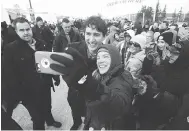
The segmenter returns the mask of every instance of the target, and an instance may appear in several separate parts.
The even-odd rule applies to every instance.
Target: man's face
[[[63,31],[64,29],[65,34],[69,34],[69,33],[71,29],[71,23],[70,22],[68,23],[63,22],[62,25]]]
[[[126,42],[130,42],[131,38],[128,36],[126,36],[125,39]]]
[[[99,52],[97,55],[97,66],[99,70],[100,74],[104,74],[107,73],[111,65],[111,57],[109,53],[107,52]]]
[[[154,29],[158,28],[158,23],[154,23],[153,27]]]
[[[93,52],[96,51],[99,46],[99,44],[100,46],[105,38],[103,35],[103,33],[96,30],[95,26],[89,26],[91,27],[86,27],[85,34],[85,41],[88,47],[89,51],[89,52]]]
[[[167,28],[166,23],[162,23],[162,28],[165,29]]]
[[[32,40],[33,35],[32,32],[30,25],[26,22],[22,23],[17,23],[16,26],[16,32],[21,39],[25,41],[28,41]]]
[[[146,43],[149,43],[153,41],[153,34],[151,33],[147,33],[146,36]]]
[[[37,22],[38,27],[41,28],[43,25],[43,21],[41,20]]]

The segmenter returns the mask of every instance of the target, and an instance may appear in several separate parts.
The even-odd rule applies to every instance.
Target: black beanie
[[[44,20],[40,17],[37,17],[36,20],[36,22],[41,21],[42,21]]]
[[[157,40],[162,39],[160,40],[164,40],[167,44],[168,43],[169,47],[170,46],[174,43],[172,43],[173,41],[173,35],[175,35],[171,32],[165,32],[163,33],[159,36],[158,36]]]

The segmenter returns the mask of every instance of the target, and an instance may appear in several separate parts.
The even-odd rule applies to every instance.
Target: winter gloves
[[[88,66],[84,58],[77,50],[70,47],[65,49],[64,53],[70,54],[73,58],[73,60],[71,60],[63,56],[55,54],[53,54],[49,57],[55,61],[59,62],[61,64],[66,65],[64,66],[56,64],[51,64],[50,67],[52,69],[63,74],[65,77],[66,75],[66,81],[69,87],[71,87],[79,83],[77,82],[85,75],[87,75],[88,70]]]
[[[77,89],[78,90],[86,97],[91,100],[94,99],[99,99],[101,94],[108,93],[108,90],[105,90],[104,86],[98,81],[94,79],[93,80],[92,73],[89,71],[88,66],[88,65],[84,58],[76,49],[69,47],[63,52],[69,54],[73,57],[73,60],[70,60],[70,59],[60,55],[54,54],[53,54],[49,57],[55,61],[59,62],[61,64],[51,64],[50,67],[52,69],[62,74],[63,74],[64,79],[66,82],[68,86],[68,87]]]

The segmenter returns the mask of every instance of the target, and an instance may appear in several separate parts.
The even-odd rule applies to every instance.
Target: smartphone
[[[63,74],[62,74],[53,70],[50,68],[50,64],[59,64],[59,65],[61,64],[51,59],[50,57],[52,54],[56,54],[61,55],[70,59],[73,60],[73,57],[71,55],[64,53],[51,52],[41,51],[36,51],[35,53],[35,57],[36,69],[38,73],[50,74],[55,75],[65,75]]]

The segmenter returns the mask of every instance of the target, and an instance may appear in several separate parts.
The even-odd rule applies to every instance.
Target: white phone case
[[[35,55],[36,69],[38,73],[42,73],[56,75],[65,75],[63,74],[62,74],[53,70],[50,68],[50,64],[61,64],[55,61],[50,58],[51,55],[54,54],[62,55],[72,60],[73,60],[73,57],[71,55],[64,53],[51,52],[41,51],[37,51],[36,50]]]

